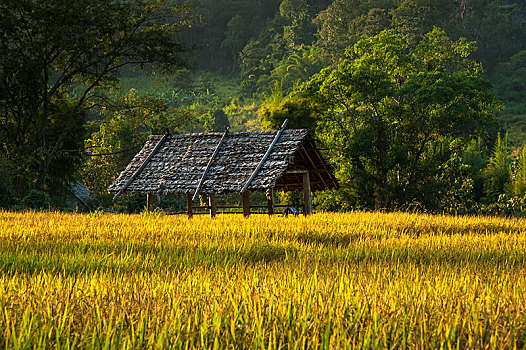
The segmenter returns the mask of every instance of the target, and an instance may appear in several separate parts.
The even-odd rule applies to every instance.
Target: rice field
[[[526,237],[525,220],[511,219],[374,213],[318,214],[308,217],[255,216],[245,219],[238,215],[221,215],[216,218],[195,217],[189,221],[185,216],[41,213],[0,213],[0,347],[16,349],[37,348],[156,348],[313,349],[317,348],[400,349],[430,348],[451,349],[518,349],[526,347]]]

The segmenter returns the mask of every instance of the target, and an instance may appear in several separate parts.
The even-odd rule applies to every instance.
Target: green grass
[[[190,91],[199,91],[204,90],[199,80],[199,76],[204,74],[207,75],[209,80],[212,85],[211,93],[228,102],[238,96],[239,84],[239,79],[235,77],[231,76],[208,73],[198,71],[186,77],[174,76],[154,76],[146,74],[129,74],[121,77],[121,88],[126,92],[132,89],[138,90],[139,95],[145,95],[155,97],[160,97],[173,91],[177,91],[181,88]]]

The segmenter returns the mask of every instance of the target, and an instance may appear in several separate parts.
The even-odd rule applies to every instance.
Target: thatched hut
[[[273,190],[302,191],[304,199],[303,212],[308,215],[311,211],[311,191],[333,189],[338,187],[333,168],[322,156],[307,129],[287,130],[283,129],[286,124],[278,131],[256,131],[233,133],[201,133],[182,135],[151,135],[142,149],[108,189],[116,198],[123,193],[147,193],[148,206],[151,210],[153,194],[181,193],[187,195],[187,214],[191,217],[193,212],[192,201],[198,194],[208,195],[210,215],[215,216],[218,208],[215,202],[215,195],[237,192],[242,194],[242,209],[245,216],[250,214],[249,191],[263,191],[267,193],[269,215],[274,213]]]

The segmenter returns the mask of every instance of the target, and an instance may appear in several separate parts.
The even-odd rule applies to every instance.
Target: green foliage
[[[501,100],[505,102],[506,106],[497,116],[500,122],[505,126],[509,133],[509,137],[512,144],[517,147],[523,143],[526,136],[526,55],[526,49],[511,57],[508,61],[499,64],[492,75],[492,79],[495,85],[496,94]]]
[[[468,165],[470,173],[469,177],[473,180],[473,192],[475,202],[480,202],[484,194],[484,173],[488,161],[485,154],[485,150],[482,144],[482,140],[479,138],[475,140],[472,140],[468,145],[464,147],[461,153],[462,164]]]
[[[351,194],[347,193],[348,188],[346,187],[336,191],[331,190],[319,192],[314,193],[312,200],[313,206],[317,212],[330,212],[345,211],[349,211],[353,209],[362,209],[360,208],[352,207],[350,203],[356,202]]]
[[[0,209],[9,209],[16,204],[16,199],[15,194],[11,187],[9,183],[1,182],[0,183]]]
[[[183,196],[177,195],[164,195],[159,205],[159,207],[166,212],[170,212],[175,213],[186,211],[186,200]]]
[[[142,194],[134,194],[130,195],[126,195],[115,204],[116,211],[120,213],[139,213],[145,210],[146,206],[146,195]]]
[[[458,14],[457,9],[457,5],[454,1],[448,0],[404,0],[392,11],[392,21],[393,27],[399,28],[408,38],[410,43],[415,43],[419,42],[421,38],[439,24],[443,28],[451,35],[456,36],[458,32],[457,26],[460,26],[459,21],[455,19]]]
[[[260,128],[256,115],[257,115],[258,105],[254,103],[240,104],[242,103],[238,100],[233,99],[228,105],[223,108],[224,112],[227,114],[231,128],[231,131],[238,131],[255,130]]]
[[[71,1],[6,0],[0,4],[0,137],[0,156],[6,160],[0,164],[0,171],[9,173],[6,182],[19,199],[33,187],[56,195],[73,176],[81,177],[100,195],[151,133],[163,133],[167,127],[174,132],[222,131],[229,124],[236,131],[278,127],[286,117],[290,120],[289,127],[308,127],[328,148],[327,156],[339,164],[339,176],[345,186],[335,195],[335,208],[374,207],[378,184],[387,189],[382,196],[398,209],[408,202],[439,210],[439,196],[426,203],[425,192],[446,193],[458,184],[453,181],[449,189],[441,183],[453,169],[442,166],[460,154],[460,166],[467,165],[472,183],[472,193],[475,203],[485,196],[484,189],[496,184],[484,184],[487,156],[484,145],[491,148],[497,129],[487,112],[497,106],[482,75],[481,65],[467,57],[481,61],[505,108],[496,113],[499,121],[509,132],[510,147],[524,144],[525,128],[526,7],[521,0],[454,1],[450,0],[294,0],[188,1],[200,18],[172,0],[105,1],[101,0]],[[501,194],[519,195],[520,161],[511,158],[510,179],[502,189],[491,190],[493,201]],[[85,158],[81,152],[86,146],[90,153],[123,152],[109,156]],[[305,82],[311,80],[310,91],[295,92]],[[474,132],[481,137],[478,147],[469,142]],[[376,36],[389,27],[395,29],[379,41]],[[181,69],[188,58],[198,70]],[[384,163],[387,170],[372,171],[375,162]],[[193,57],[186,56],[190,46],[200,47]],[[329,66],[315,85],[313,76]],[[462,139],[461,146],[450,147],[451,139]],[[380,124],[374,121],[373,114],[386,116]],[[310,98],[315,91],[326,98]],[[423,146],[427,129],[429,146]],[[432,31],[435,25],[448,32]],[[400,169],[417,169],[411,174]],[[358,99],[370,101],[356,105]],[[383,146],[373,144],[382,139]]]
[[[264,87],[265,81],[279,83],[282,90],[287,94],[291,92],[303,82],[307,80],[320,71],[324,67],[319,53],[315,47],[302,46],[294,52],[282,59],[281,61],[274,63],[274,69],[270,72],[269,76],[261,77],[258,82],[260,85],[260,89],[265,90],[265,85]]]
[[[314,39],[315,28],[311,20],[313,15],[308,0],[283,0],[279,7],[279,14],[289,22],[283,28],[283,40],[285,45],[289,50],[294,51],[302,47],[302,45],[312,43]]]
[[[213,131],[220,132],[224,131],[225,129],[230,127],[230,123],[228,117],[228,115],[222,110],[224,109],[216,109],[212,117],[214,122]]]
[[[519,154],[519,156],[516,162],[515,172],[513,178],[512,184],[513,188],[513,195],[519,197],[525,197],[526,193],[526,145],[523,145],[522,149]]]
[[[492,155],[489,160],[488,166],[484,172],[485,181],[484,182],[485,197],[484,199],[486,203],[496,202],[502,194],[509,192],[508,185],[511,178],[511,158],[509,152],[509,143],[507,133],[503,139],[499,133]]]
[[[42,191],[32,190],[22,199],[20,204],[25,208],[36,210],[49,210],[51,207],[51,200],[48,194]]]
[[[428,206],[434,206],[428,192],[433,190],[437,172],[450,158],[449,139],[469,140],[476,135],[486,136],[495,128],[493,112],[498,105],[492,95],[489,84],[481,76],[480,65],[466,57],[474,50],[474,45],[462,39],[452,42],[442,30],[434,28],[414,49],[410,44],[408,38],[391,30],[385,31],[376,36],[362,40],[347,50],[348,57],[340,61],[337,68],[326,68],[303,85],[295,95],[310,99],[315,108],[319,124],[318,135],[340,168],[339,174],[348,186],[352,187],[359,201],[354,204],[377,208],[387,208],[416,200]]]
[[[388,16],[388,11],[394,7],[394,1],[390,0],[366,0],[362,1],[346,0],[335,0],[324,10],[319,13],[316,17],[314,23],[318,26],[316,46],[320,48],[324,56],[330,62],[336,63],[343,55],[345,48],[353,45],[365,36],[370,36],[390,27]],[[369,12],[373,9],[379,9],[379,11]]]
[[[435,0],[334,0],[272,0],[268,1],[246,0],[234,2],[222,1],[209,2],[190,0],[198,12],[202,15],[207,25],[193,34],[188,33],[191,42],[196,37],[201,38],[203,50],[197,54],[201,69],[215,71],[239,72],[242,81],[240,86],[242,96],[261,99],[268,95],[278,80],[287,95],[300,82],[306,81],[322,67],[336,63],[345,56],[345,48],[355,44],[362,39],[374,36],[386,29],[395,28],[403,33],[412,47],[416,46],[434,26],[443,28],[451,38],[465,37],[470,41],[476,41],[479,49],[472,54],[476,60],[482,62],[492,81],[496,83],[498,96],[505,104],[507,108],[499,114],[499,119],[510,131],[510,140],[517,146],[522,144],[526,128],[523,124],[524,109],[522,104],[516,104],[506,96],[508,92],[516,96],[522,97],[520,88],[514,89],[508,85],[519,86],[523,80],[519,73],[515,79],[511,77],[525,65],[519,63],[495,75],[495,67],[506,62],[526,49],[526,8],[522,0],[491,0],[469,1]],[[306,51],[316,51],[316,61],[307,58]],[[243,43],[242,49],[237,49]]]
[[[309,99],[305,98],[284,98],[277,106],[269,103],[263,105],[258,113],[263,129],[271,130],[275,130],[279,129],[285,120],[288,119],[287,127],[293,129],[306,128],[312,131],[316,130],[317,122],[314,117],[315,113],[313,109],[314,107]]]
[[[228,22],[226,26],[225,37],[221,44],[221,48],[228,48],[231,52],[231,56],[233,61],[237,64],[238,60],[239,54],[245,45],[248,39],[246,30],[247,24],[241,15],[236,15]]]
[[[440,193],[441,197],[439,206],[443,212],[456,215],[465,215],[473,212],[475,205],[474,181],[472,177],[471,166],[463,164],[461,158],[455,155],[441,166],[439,180],[442,184],[443,189]]]
[[[128,2],[99,0],[73,1],[52,0],[43,2],[35,0],[5,0],[0,5],[0,103],[0,113],[3,117],[0,123],[1,155],[7,157],[10,163],[19,165],[15,185],[19,194],[33,187],[43,190],[55,191],[71,178],[80,161],[86,111],[96,107],[106,107],[117,108],[116,101],[112,101],[113,93],[119,76],[125,66],[150,67],[155,71],[172,72],[185,64],[183,53],[189,51],[176,35],[194,21],[186,7],[175,4],[168,0],[139,0]]]

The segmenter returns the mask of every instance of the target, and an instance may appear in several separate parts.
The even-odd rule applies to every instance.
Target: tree
[[[164,133],[165,129],[176,130],[173,120],[167,119],[166,110],[166,104],[162,100],[149,97],[139,97],[137,90],[131,89],[128,94],[121,96],[116,96],[113,101],[113,105],[98,109],[100,114],[97,119],[88,122],[86,126],[90,137],[85,141],[85,153],[90,155],[80,168],[77,175],[88,188],[98,195],[104,194],[113,181],[126,166],[134,155],[139,151],[149,135],[153,132]]]
[[[283,38],[287,48],[292,51],[299,49],[303,45],[310,45],[314,40],[315,27],[312,23],[312,12],[308,0],[283,0],[279,7],[280,15],[289,22],[283,28]]]
[[[515,172],[513,180],[513,194],[516,196],[523,197],[526,193],[526,145],[523,145],[522,149],[517,160]]]
[[[515,146],[519,146],[525,141],[526,127],[526,69],[526,50],[524,50],[511,57],[509,61],[501,63],[497,66],[492,77],[498,98],[502,100],[506,107],[497,116],[500,122],[505,125],[506,129],[509,130],[509,138],[511,143]]]
[[[480,48],[477,57],[484,63],[486,68],[490,71],[500,62],[505,61],[526,47],[526,8],[523,0],[463,0],[462,25],[464,29],[464,33],[472,40],[476,40]]]
[[[484,194],[484,171],[486,168],[488,161],[487,157],[485,155],[485,149],[482,144],[482,140],[478,138],[471,141],[461,152],[462,163],[469,166],[470,173],[470,177],[473,181],[473,192],[475,202],[480,202]]]
[[[247,42],[248,37],[246,29],[247,24],[241,16],[237,15],[230,20],[227,24],[227,29],[225,32],[225,38],[221,44],[221,48],[226,48],[230,49],[231,53],[231,58],[235,64],[233,68],[237,66],[239,54]]]
[[[317,105],[319,125],[316,136],[324,142],[332,158],[339,166],[339,173],[344,187],[348,186],[356,204],[376,208],[392,208],[416,200],[431,205],[430,196],[439,175],[441,166],[449,160],[456,144],[468,141],[478,134],[485,137],[495,129],[494,111],[498,105],[491,92],[491,85],[483,79],[481,66],[467,57],[475,50],[474,44],[462,39],[451,41],[443,30],[435,28],[416,47],[410,45],[409,39],[393,30],[382,31],[379,35],[360,41],[346,51],[347,58],[341,60],[336,68],[326,68],[302,86],[293,96],[311,99],[311,103]]]
[[[314,131],[316,128],[317,121],[313,116],[317,113],[312,108],[314,107],[308,98],[285,98],[277,104],[270,102],[263,104],[258,112],[260,120],[264,129],[271,130],[275,130],[279,129],[285,120],[288,119],[288,127],[293,129],[304,128]]]
[[[499,135],[493,151],[492,157],[490,157],[488,165],[484,173],[485,182],[484,180],[485,199],[486,203],[492,203],[497,201],[500,195],[511,192],[508,187],[511,179],[511,159],[509,150],[508,135],[503,138]]]
[[[353,45],[365,36],[370,36],[373,31],[380,31],[389,28],[390,24],[390,19],[385,18],[386,13],[394,7],[394,0],[334,0],[331,5],[317,15],[314,22],[318,27],[317,36],[318,38],[317,45],[328,59],[336,63],[341,59],[347,47]],[[371,12],[372,8],[376,11]]]
[[[365,25],[363,31],[364,38],[365,37],[375,36],[385,29],[389,28],[390,24],[390,19],[385,9],[373,8],[368,11],[365,21]]]
[[[458,13],[456,10],[458,6],[454,0],[403,0],[393,12],[393,26],[399,28],[402,32],[408,36],[409,41],[413,44],[419,41],[424,35],[432,30],[434,26],[439,26],[445,29],[449,35],[457,36],[459,32],[460,21],[458,19]]]
[[[95,106],[112,105],[110,92],[117,87],[118,77],[123,68],[128,66],[147,67],[169,73],[184,65],[187,49],[177,37],[178,32],[194,21],[187,9],[168,0],[137,0],[133,1],[101,0],[51,0],[47,1],[31,0],[5,0],[0,3],[0,116],[1,154],[17,167],[16,186],[19,194],[29,187],[34,186],[47,191],[72,175],[79,160],[83,137],[83,125],[87,110]]]

